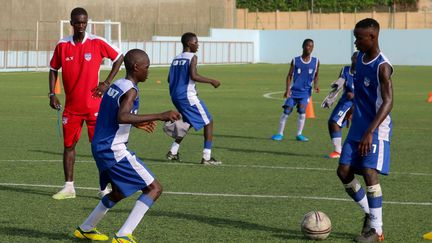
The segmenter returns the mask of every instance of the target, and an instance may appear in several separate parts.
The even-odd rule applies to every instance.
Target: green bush
[[[371,11],[373,8],[377,11],[388,11],[393,4],[393,0],[313,0],[313,11],[316,12],[322,11],[323,12],[338,12]],[[237,8],[246,8],[250,11],[270,12],[278,10],[281,11],[302,11],[311,10],[311,0],[237,0]],[[395,2],[397,10],[401,11],[406,10],[417,10],[416,6],[417,0],[399,0]]]

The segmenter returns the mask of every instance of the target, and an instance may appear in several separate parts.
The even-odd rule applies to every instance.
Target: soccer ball
[[[304,235],[308,238],[314,240],[322,240],[326,239],[329,235],[331,231],[331,227],[332,229],[330,218],[324,213],[320,211],[311,211],[306,214],[303,219],[301,223],[301,229]]]

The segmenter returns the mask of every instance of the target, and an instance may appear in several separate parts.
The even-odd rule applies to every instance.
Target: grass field
[[[321,93],[313,95],[316,118],[307,120],[304,134],[311,139],[308,143],[296,142],[294,138],[297,116],[294,112],[287,122],[286,139],[280,142],[270,141],[270,136],[276,131],[283,101],[281,97],[288,65],[257,64],[228,66],[201,66],[199,70],[201,74],[220,79],[223,85],[214,90],[210,85],[198,84],[198,91],[214,117],[215,125],[214,156],[223,161],[223,165],[218,167],[201,166],[202,131],[190,133],[181,146],[183,163],[169,163],[164,159],[172,140],[163,133],[160,124],[155,134],[147,134],[136,129],[132,131],[129,145],[147,164],[164,186],[164,193],[138,226],[135,235],[140,241],[155,242],[308,242],[302,235],[299,225],[303,215],[312,210],[320,210],[328,214],[332,221],[333,229],[327,242],[349,242],[361,229],[363,215],[358,207],[345,193],[335,173],[337,161],[324,158],[332,149],[326,126],[330,111],[318,107],[328,91],[329,83],[336,78],[341,66],[322,65],[320,75]],[[76,200],[55,201],[50,197],[63,185],[62,154],[62,141],[57,132],[57,113],[49,107],[47,73],[26,72],[22,73],[0,73],[1,95],[0,114],[0,234],[4,242],[74,242],[72,232],[87,216],[97,203],[98,173],[87,142],[87,133],[83,132],[77,151],[77,162],[75,166],[75,183],[78,187]],[[397,66],[393,77],[395,102],[392,114],[394,121],[391,174],[381,178],[384,198],[384,229],[387,242],[422,242],[421,234],[432,230],[432,171],[430,150],[432,146],[432,105],[426,102],[428,92],[432,90],[431,74],[432,67]],[[140,113],[151,113],[172,109],[166,81],[167,68],[151,68],[149,80],[141,85],[141,102]],[[112,236],[121,226],[135,202],[138,194],[116,205],[97,227]],[[262,95],[278,91],[267,99]]]

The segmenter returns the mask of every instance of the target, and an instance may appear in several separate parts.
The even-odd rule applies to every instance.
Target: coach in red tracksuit
[[[88,19],[88,15],[85,9],[81,8],[74,8],[71,13],[71,19],[70,23],[73,28],[74,34],[59,41],[56,47],[52,58],[50,62],[49,81],[49,96],[51,108],[61,110],[61,104],[54,92],[55,84],[58,74],[58,70],[62,68],[62,77],[65,94],[65,105],[62,120],[63,124],[64,146],[63,161],[65,180],[65,186],[57,193],[52,198],[59,199],[75,198],[75,191],[73,183],[73,170],[76,152],[75,149],[76,144],[79,140],[84,120],[86,123],[90,142],[92,140],[102,94],[106,90],[117,73],[123,61],[123,56],[120,50],[102,38],[94,35],[88,34],[86,30]],[[108,76],[103,82],[99,82],[99,71],[103,58],[109,58],[114,62],[111,71]],[[109,192],[101,188],[101,194]]]

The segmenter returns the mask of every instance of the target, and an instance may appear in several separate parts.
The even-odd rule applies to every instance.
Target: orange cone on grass
[[[310,97],[309,102],[306,109],[306,118],[314,118],[316,117],[314,111],[312,99],[312,97]]]
[[[430,103],[432,103],[432,92],[430,92],[428,98],[427,102],[428,101]]]
[[[60,81],[58,77],[57,78],[55,83],[55,87],[54,92],[56,94],[60,94],[61,92]]]

